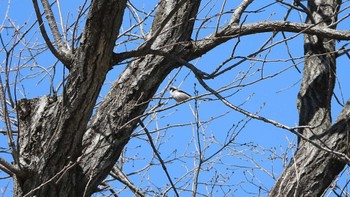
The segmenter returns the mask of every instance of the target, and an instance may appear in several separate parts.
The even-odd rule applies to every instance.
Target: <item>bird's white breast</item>
[[[170,92],[171,97],[175,99],[177,102],[181,102],[190,98],[190,96],[182,92],[175,90],[171,91]]]

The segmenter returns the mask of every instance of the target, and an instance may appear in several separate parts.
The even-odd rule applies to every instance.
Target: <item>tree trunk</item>
[[[136,127],[137,117],[143,114],[156,90],[167,75],[167,74],[179,64],[160,56],[149,55],[136,59],[128,65],[102,102],[92,120],[90,118],[105,77],[111,66],[114,45],[122,22],[126,1],[92,1],[80,47],[76,51],[63,95],[58,97],[44,96],[40,98],[22,100],[18,103],[19,125],[19,137],[20,167],[27,172],[25,177],[15,177],[15,196],[89,196],[96,191],[98,185],[108,174],[115,163],[133,131]],[[174,43],[189,40],[193,29],[194,20],[199,6],[199,1],[182,1],[183,6],[178,6],[179,2],[175,0],[171,1],[161,1],[153,23],[150,38],[163,28],[163,33],[156,35],[150,48],[155,49],[169,45],[161,50],[180,56],[190,52],[182,47],[178,47]],[[179,9],[166,25],[162,27],[162,23],[173,9]]]
[[[83,166],[83,172],[91,177],[90,184],[95,188],[107,175],[115,163],[124,147],[137,125],[137,121],[146,109],[149,102],[164,79],[179,63],[165,58],[161,56],[151,55],[146,56],[135,60],[130,64],[125,69],[102,102],[96,114],[92,119],[91,125],[85,136],[83,143],[86,148],[82,151],[85,156],[81,160],[88,165]],[[193,28],[195,15],[196,16],[200,1],[187,1],[180,8],[164,28],[164,33],[161,33],[154,42],[151,48],[156,49],[163,48],[161,50],[180,57],[192,52],[180,45],[172,45],[172,44],[190,40]],[[179,3],[175,0],[173,1],[161,1],[159,8],[153,23],[151,32],[154,33],[161,27],[161,23],[169,14],[170,8],[174,9]]]
[[[15,182],[15,192],[16,196],[22,196],[26,194],[30,196],[34,195],[41,196],[82,196],[88,179],[81,173],[81,164],[77,161],[82,149],[82,138],[91,115],[101,88],[104,82],[106,74],[110,68],[110,64],[115,41],[117,37],[126,5],[126,1],[93,1],[91,5],[90,13],[88,17],[82,42],[75,55],[67,81],[64,90],[64,95],[57,97],[52,97],[44,96],[38,99],[22,100],[18,103],[19,123],[19,141],[20,165],[27,173],[28,177],[16,177]]]
[[[348,122],[349,110],[349,102],[344,108],[336,123],[332,127],[331,108],[331,101],[335,80],[336,61],[335,52],[335,41],[333,40],[313,35],[305,35],[305,62],[302,83],[298,97],[299,123],[300,126],[309,126],[309,128],[300,129],[299,133],[315,143],[330,150],[336,151],[342,153],[346,153],[346,148],[347,140],[346,136],[349,129],[345,126]],[[321,196],[331,183],[344,167],[345,163],[339,155],[322,150],[306,140],[299,138],[298,149],[287,168],[280,177],[271,191],[270,196]],[[339,10],[340,2],[331,0],[322,0],[320,4],[310,0],[308,2],[309,16],[306,23],[324,27],[329,26],[338,18],[334,14]],[[333,24],[332,28],[336,28]]]

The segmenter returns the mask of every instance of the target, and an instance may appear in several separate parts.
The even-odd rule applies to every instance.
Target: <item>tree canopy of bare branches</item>
[[[346,171],[349,161],[350,102],[343,70],[350,60],[349,49],[350,31],[348,27],[350,2],[338,0],[278,0],[260,1],[162,0],[143,3],[131,0],[103,0],[68,3],[60,1],[38,0],[23,3],[26,8],[21,16],[17,1],[1,1],[0,48],[0,87],[1,147],[0,168],[6,181],[10,178],[14,196],[79,196],[131,194],[137,196],[215,196],[247,195],[258,196],[321,196],[327,193],[333,193],[339,196],[347,196],[347,183],[340,186],[337,182]],[[185,90],[194,89],[189,101],[176,103],[169,98],[167,91],[170,87],[191,84]],[[278,97],[277,92],[289,92],[287,97]],[[283,141],[287,141],[280,152],[276,147]],[[278,134],[270,135],[268,130]]]

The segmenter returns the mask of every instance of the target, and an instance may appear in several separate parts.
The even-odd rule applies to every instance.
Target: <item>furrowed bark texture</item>
[[[117,37],[121,24],[126,1],[112,1],[103,0],[99,1],[92,1],[81,44],[75,55],[65,87],[63,96],[57,98],[45,96],[37,99],[21,100],[18,105],[18,112],[20,121],[19,126],[19,141],[20,163],[21,168],[27,172],[27,177],[16,177],[15,182],[15,196],[21,196],[25,195],[32,196],[83,196],[88,180],[82,172],[82,163],[77,162],[78,158],[81,154],[82,146],[82,138],[86,130],[86,126],[90,118],[98,96],[106,75],[112,64],[110,64],[115,41]]]
[[[138,116],[142,115],[146,109],[150,100],[164,79],[172,69],[179,65],[178,63],[160,56],[150,55],[135,60],[128,65],[103,101],[96,114],[93,118],[89,129],[84,138],[85,147],[83,154],[87,155],[81,159],[86,163],[83,169],[84,173],[91,177],[90,184],[97,186],[99,182],[105,178],[113,166],[137,125]],[[177,47],[175,43],[190,40],[194,23],[194,19],[197,13],[200,1],[186,1],[167,24],[152,45],[151,49],[159,49],[177,56],[182,57],[192,51],[181,46]],[[161,1],[152,26],[152,33],[156,32],[160,27],[162,21],[167,17],[169,12],[176,7],[178,1],[174,0],[172,1]]]
[[[299,132],[311,140],[321,145],[335,151],[346,153],[348,128],[349,104],[344,108],[336,123],[332,126],[331,109],[331,101],[335,80],[336,61],[335,60],[335,41],[315,35],[305,35],[305,62],[302,83],[298,97],[299,124],[303,126],[307,125],[311,128],[304,129],[300,129]],[[320,150],[309,142],[303,140],[299,140],[298,149],[291,162],[280,177],[271,191],[270,196],[320,196],[327,189],[330,184],[341,171],[345,165],[344,161],[334,154]],[[332,22],[336,21],[337,12],[340,5],[340,1],[326,0],[322,0],[320,4],[316,5],[314,1],[308,1],[308,6],[315,22],[319,26],[329,26]],[[306,23],[312,23],[309,17]]]
[[[137,125],[137,117],[143,114],[154,94],[163,80],[172,69],[180,65],[161,56],[149,55],[135,59],[125,69],[102,102],[91,120],[91,115],[107,73],[111,67],[114,44],[122,22],[126,1],[114,1],[101,0],[92,1],[80,47],[76,51],[63,96],[55,97],[44,96],[40,98],[20,100],[17,107],[20,121],[19,138],[20,166],[29,175],[25,177],[15,177],[15,196],[89,196],[96,190],[98,185],[109,173]],[[193,28],[194,20],[197,13],[200,1],[182,1],[183,6],[177,6],[181,1],[170,0],[168,1],[161,1],[152,26],[152,34],[161,28],[162,23],[172,10],[179,7],[179,9],[164,27],[161,34],[157,36],[150,47],[182,57],[192,51],[174,43],[190,40]]]

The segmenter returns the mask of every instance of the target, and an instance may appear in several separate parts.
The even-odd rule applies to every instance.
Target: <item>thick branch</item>
[[[63,63],[68,68],[70,68],[72,61],[72,60],[68,54],[69,53],[63,53],[63,51],[61,50],[56,50],[56,49],[50,40],[50,39],[45,28],[41,13],[40,12],[40,11],[37,0],[32,0],[34,8],[39,25],[40,31],[44,39],[46,44],[53,55]]]
[[[301,34],[305,34],[316,35],[325,38],[329,38],[339,40],[350,40],[350,31],[345,31],[332,29],[327,27],[320,27],[313,24],[296,23],[292,22],[280,21],[263,21],[265,22],[260,22],[242,25],[230,26],[216,34],[212,34],[201,40],[197,41],[193,41],[193,53],[188,55],[190,56],[187,59],[188,60],[194,59],[201,56],[219,45],[231,39],[236,38],[241,36],[250,35],[258,33],[273,32],[279,31],[300,33]]]
[[[243,13],[247,8],[253,1],[254,0],[243,0],[240,4],[235,10],[232,16],[230,23],[230,25],[238,25],[239,22]]]
[[[83,159],[86,164],[83,168],[84,174],[90,174],[93,178],[90,183],[92,186],[97,186],[108,174],[137,125],[137,121],[129,121],[143,114],[147,107],[149,102],[166,76],[176,67],[180,65],[178,63],[163,57],[154,55],[148,55],[135,59],[128,65],[103,100],[91,121],[91,125],[86,133],[84,137],[84,144],[85,148],[83,151],[84,156]],[[168,24],[173,24],[174,28],[164,29],[156,38],[152,44],[152,48],[160,48],[166,46],[166,51],[179,56],[190,53],[189,49],[173,44],[189,40],[192,33],[194,22],[193,18],[196,17],[200,1],[186,1],[171,19]],[[167,18],[169,12],[169,8],[174,8],[179,2],[176,0],[160,1],[160,3],[152,27],[155,30],[160,29],[159,25]]]
[[[57,25],[55,18],[48,0],[41,0],[42,4],[44,8],[45,14],[48,21],[48,23],[56,43],[61,54],[66,54],[69,52],[62,40],[62,36],[59,31]]]
[[[301,34],[305,34],[316,35],[325,38],[340,40],[350,40],[350,31],[338,30],[333,29],[326,27],[319,27],[312,24],[298,23],[282,21],[263,21],[265,22],[260,22],[242,25],[230,26],[221,31],[217,34],[214,33],[201,40],[195,41],[187,41],[176,44],[181,45],[186,48],[192,47],[192,52],[186,55],[184,59],[188,61],[199,57],[221,44],[238,37],[256,34],[257,33],[261,33],[281,31],[286,32],[293,32]],[[150,52],[144,48],[139,48],[131,51],[119,53],[115,53],[113,59],[113,66],[118,62],[134,57],[142,56],[147,54]]]
[[[172,25],[167,25],[167,24],[174,15],[181,7],[187,0],[181,0],[180,2],[175,5],[173,9],[168,13],[166,13],[167,16],[159,23],[161,24],[154,25],[150,33],[151,38],[150,38],[146,41],[144,46],[141,47],[146,49],[146,50],[150,48],[154,42],[155,41],[166,26],[170,28],[174,28],[170,26]],[[157,20],[155,20],[155,23],[157,23]],[[157,29],[155,28],[156,26],[157,28]],[[155,32],[152,32],[153,31]]]
[[[7,161],[2,158],[0,158],[0,169],[2,170],[11,176],[14,176],[15,175],[19,177],[25,177],[25,172],[20,169],[12,164],[8,163]]]

